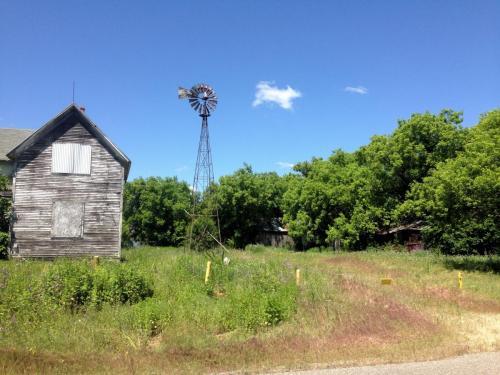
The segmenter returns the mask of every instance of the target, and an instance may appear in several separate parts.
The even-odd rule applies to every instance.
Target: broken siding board
[[[66,123],[27,150],[18,157],[15,184],[15,219],[12,229],[17,251],[12,255],[22,257],[44,257],[96,255],[120,257],[121,207],[124,171],[123,167],[96,138],[80,124]],[[61,175],[52,173],[52,142],[85,144],[92,147],[91,175]],[[72,201],[85,202],[82,238],[58,239],[52,238],[52,206],[55,201]]]

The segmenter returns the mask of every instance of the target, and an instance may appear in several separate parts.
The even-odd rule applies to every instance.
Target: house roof
[[[21,154],[32,146],[41,139],[42,139],[49,134],[61,124],[70,119],[74,119],[87,129],[90,133],[96,137],[103,145],[120,163],[124,168],[124,178],[127,179],[131,164],[130,160],[92,121],[85,115],[83,111],[74,104],[71,104],[59,114],[25,139],[8,153],[7,156],[11,159],[15,159]]]
[[[0,161],[8,161],[9,159],[7,156],[8,152],[18,145],[22,142],[33,133],[33,130],[25,129],[4,128],[0,128]]]

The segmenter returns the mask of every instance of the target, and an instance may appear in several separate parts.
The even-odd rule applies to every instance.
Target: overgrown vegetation
[[[211,198],[217,202],[219,209],[219,214],[221,218],[221,233],[223,238],[230,239],[231,247],[243,248],[248,244],[254,242],[257,235],[264,225],[272,219],[282,216],[282,199],[287,187],[289,177],[279,177],[276,173],[254,173],[250,165],[246,165],[231,175],[221,177],[218,183],[213,188]]]
[[[41,284],[35,285],[34,290],[40,287],[46,297],[51,303],[68,308],[72,311],[89,306],[99,309],[105,304],[135,304],[153,295],[152,283],[134,269],[124,265],[108,263],[98,267],[92,267],[86,262],[58,262],[43,275]]]
[[[212,260],[212,275],[208,284],[203,283],[206,259],[204,255],[185,255],[173,250],[144,249],[128,253],[125,262],[119,264],[108,260],[93,268],[88,260],[61,260],[52,264],[35,261],[6,263],[1,270],[0,287],[0,325],[2,333],[21,347],[33,345],[42,351],[45,339],[39,342],[46,333],[45,329],[53,324],[64,323],[69,319],[79,320],[86,316],[103,316],[111,319],[110,325],[117,330],[130,330],[146,339],[163,331],[183,327],[187,329],[196,328],[220,333],[236,330],[254,332],[261,328],[276,325],[290,318],[296,310],[297,289],[294,283],[293,274],[278,261],[233,261],[230,266],[223,265],[219,259]],[[58,337],[50,347],[54,350],[64,350],[65,342],[64,337]],[[121,305],[134,305],[129,308],[112,307]],[[38,322],[32,326],[33,319]]]
[[[8,250],[10,237],[8,231],[9,231],[10,211],[11,204],[9,199],[0,196],[0,260],[8,258]],[[7,190],[8,184],[8,178],[4,176],[0,176],[0,192]]]
[[[475,254],[500,253],[500,222],[499,218],[500,196],[500,111],[495,111],[483,117],[478,125],[470,130],[462,152],[455,158],[451,158],[438,164],[432,174],[412,186],[407,199],[399,209],[400,216],[406,219],[423,218],[427,224],[424,234],[429,244],[447,253],[456,254]]]
[[[500,254],[500,224],[498,208],[500,203],[500,109],[483,115],[478,125],[470,128],[462,128],[462,113],[444,110],[437,114],[414,114],[409,119],[399,121],[396,130],[390,135],[374,136],[369,144],[351,153],[336,149],[328,159],[317,158],[296,164],[295,173],[280,177],[274,173],[256,173],[247,165],[228,176],[224,176],[211,187],[208,202],[201,202],[210,207],[218,204],[221,221],[222,238],[228,245],[241,248],[254,242],[259,231],[274,218],[282,218],[298,248],[331,247],[335,241],[340,241],[345,249],[359,250],[375,244],[378,231],[403,224],[421,221],[424,227],[424,238],[427,244],[447,254]],[[179,244],[186,231],[188,218],[185,211],[189,205],[189,191],[188,186],[173,179],[155,179],[140,179],[127,184],[125,199],[125,238],[148,244]]]
[[[146,179],[140,178],[125,184],[123,214],[124,218],[122,239],[125,246],[133,243],[168,246],[176,246],[181,244],[185,237],[189,221],[187,212],[190,208],[191,196],[188,185],[173,178],[150,177]]]
[[[0,263],[0,368],[7,373],[210,373],[240,369],[260,371],[278,366],[300,367],[307,363],[364,363],[371,357],[380,362],[434,358],[477,350],[500,350],[497,315],[500,311],[500,286],[497,273],[470,271],[467,259],[475,259],[473,268],[488,271],[500,261],[499,257],[446,257],[433,254],[411,254],[388,251],[348,253],[315,252],[297,253],[251,245],[247,251],[231,251],[228,266],[214,259],[208,283],[204,283],[207,255],[170,248],[141,248],[124,251],[124,262],[104,261],[94,269],[88,259],[54,261],[16,261]],[[457,270],[463,271],[464,289],[457,289]],[[380,277],[394,278],[393,286],[380,286]],[[299,267],[301,271],[300,286],[295,285],[295,271]]]

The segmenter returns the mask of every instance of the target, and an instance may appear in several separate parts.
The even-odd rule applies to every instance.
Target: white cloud
[[[295,165],[294,163],[286,162],[284,162],[280,161],[276,163],[279,167],[283,168],[287,168],[290,169],[294,167]]]
[[[256,86],[255,98],[252,104],[255,107],[264,103],[274,103],[278,104],[281,108],[286,109],[292,109],[293,104],[292,101],[297,98],[301,97],[302,95],[299,91],[294,89],[287,85],[287,87],[282,89],[272,85],[272,82],[264,81],[260,81]]]
[[[346,87],[345,87],[344,91],[357,94],[364,95],[368,93],[368,89],[365,87],[361,86],[351,87],[353,86],[348,86]]]

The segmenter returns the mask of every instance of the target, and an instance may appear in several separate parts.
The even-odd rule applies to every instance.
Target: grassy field
[[[500,350],[500,259],[445,257],[427,253],[411,254],[389,251],[371,251],[351,253],[314,252],[298,253],[255,246],[246,251],[231,251],[228,267],[214,258],[209,283],[204,283],[206,256],[169,248],[144,248],[124,251],[124,262],[103,261],[95,268],[87,260],[46,262],[42,261],[8,261],[0,263],[0,373],[165,373],[260,372],[271,370],[395,362],[436,358],[471,352]],[[381,285],[380,278],[392,277],[393,285]],[[457,273],[463,272],[463,289],[458,288]],[[295,284],[295,271],[299,267],[301,271],[300,285]]]

